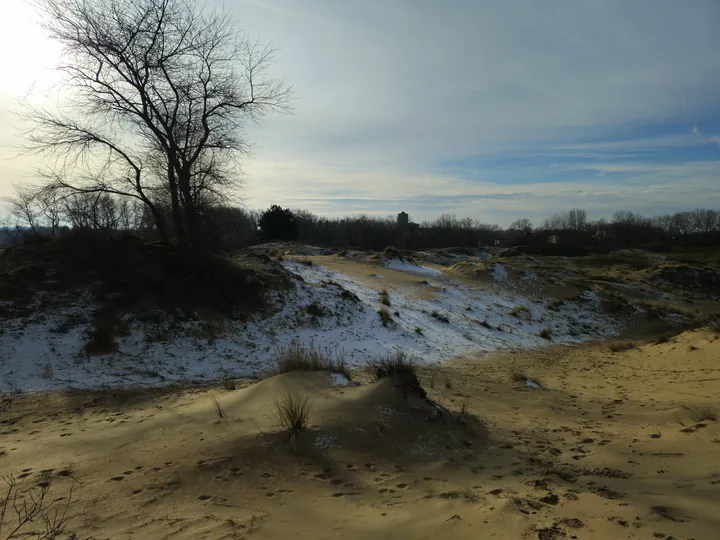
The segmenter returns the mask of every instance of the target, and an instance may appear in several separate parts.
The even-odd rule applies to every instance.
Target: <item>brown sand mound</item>
[[[720,340],[714,331],[684,333],[665,342],[552,348],[469,359],[419,370],[428,397],[456,412],[465,408],[467,415],[435,413],[437,407],[417,396],[405,396],[391,379],[359,386],[331,387],[331,376],[323,372],[283,374],[233,391],[218,389],[129,395],[124,402],[121,393],[25,396],[8,403],[0,416],[0,473],[21,479],[25,488],[48,483],[50,498],[64,497],[74,484],[72,511],[68,527],[82,538],[301,538],[324,539],[489,538],[566,539],[648,538],[714,538],[719,525],[716,502],[720,497],[720,365]],[[292,444],[277,425],[273,398],[289,392],[309,394],[312,402],[308,429]],[[526,376],[542,384],[543,391],[526,386]]]

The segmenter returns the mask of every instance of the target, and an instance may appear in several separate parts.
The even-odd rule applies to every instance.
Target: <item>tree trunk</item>
[[[180,200],[178,194],[178,187],[174,171],[174,169],[171,164],[168,164],[168,181],[170,190],[172,210],[173,219],[175,230],[175,237],[179,245],[187,246],[187,237],[183,221],[183,213],[180,204]]]

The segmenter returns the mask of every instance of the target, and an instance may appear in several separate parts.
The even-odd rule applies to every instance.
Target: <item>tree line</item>
[[[328,247],[380,250],[389,245],[410,249],[457,247],[473,247],[498,243],[502,245],[545,244],[550,236],[559,236],[561,243],[576,245],[603,244],[613,246],[652,244],[720,243],[720,211],[702,209],[652,217],[629,211],[616,211],[610,219],[589,220],[586,210],[576,209],[549,217],[536,226],[527,218],[517,219],[507,228],[473,219],[444,214],[437,219],[404,225],[399,223],[396,217],[376,217],[364,215],[335,218],[319,216],[305,210],[293,210],[274,205],[264,211],[253,211],[241,207],[216,204],[205,208],[198,214],[195,233],[206,249],[229,252],[249,246],[272,241],[291,241]],[[17,232],[16,241],[23,235],[52,235],[88,231],[112,234],[133,234],[149,240],[163,241],[155,225],[155,218],[143,204],[107,193],[77,193],[61,198],[54,197],[55,191],[21,191],[7,200],[11,218],[5,229]],[[157,208],[168,220],[172,215],[171,205]]]

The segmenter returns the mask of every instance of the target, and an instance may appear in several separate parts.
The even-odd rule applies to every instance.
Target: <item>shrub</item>
[[[552,340],[552,338],[553,332],[551,328],[544,328],[539,332],[539,336],[547,340]]]
[[[529,313],[529,309],[526,306],[522,305],[516,305],[511,312],[511,315],[515,317],[520,317],[521,314],[525,312],[525,313]]]
[[[391,302],[390,300],[388,291],[385,289],[380,292],[380,300],[381,304],[382,304],[389,307],[391,306]]]
[[[414,330],[416,334],[421,335],[421,336],[424,335],[423,331],[421,327],[416,327]]]
[[[278,350],[278,355],[277,366],[275,372],[276,374],[297,371],[328,371],[332,373],[339,373],[351,380],[351,374],[340,353],[333,354],[329,349],[325,350],[314,346],[304,346],[299,341],[295,340],[288,345]]]
[[[311,404],[307,395],[295,395],[288,393],[284,397],[274,399],[274,403],[276,408],[277,419],[282,428],[287,431],[290,440],[295,440],[298,435],[307,428],[311,406]]]
[[[404,258],[400,250],[392,246],[387,246],[383,252],[383,256],[388,259],[396,259],[403,260]]]

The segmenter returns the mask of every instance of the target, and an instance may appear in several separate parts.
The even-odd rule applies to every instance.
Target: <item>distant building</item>
[[[409,223],[409,216],[406,212],[402,211],[397,216],[397,225],[401,227],[407,227]]]

